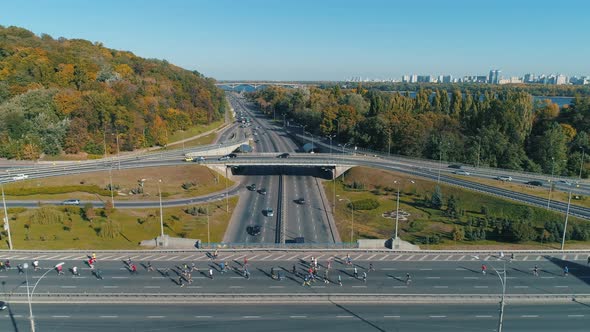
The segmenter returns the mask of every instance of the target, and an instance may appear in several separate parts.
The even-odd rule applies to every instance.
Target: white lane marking
[[[62,288],[77,288],[77,286],[69,286],[65,285],[67,286],[59,286]]]
[[[378,254],[375,254],[369,257],[368,258],[367,260],[371,260]]]
[[[466,271],[466,269],[464,268],[455,268],[456,271]]]
[[[428,277],[425,279],[439,279],[442,277]]]
[[[528,257],[530,256],[526,256],[523,258],[523,262],[524,261],[528,260]]]
[[[578,258],[579,254],[576,254],[574,260],[578,260]]]
[[[396,270],[398,269],[394,268],[382,268],[381,270],[389,271]]]
[[[153,279],[165,279],[165,277],[150,277]]]
[[[242,318],[247,319],[252,319],[259,318],[262,316],[242,316]]]
[[[393,286],[393,288],[406,288],[409,286]]]
[[[538,261],[543,257],[541,256],[537,256],[535,260]]]
[[[524,318],[537,318],[540,316],[538,315],[522,315],[519,317]]]
[[[544,279],[552,279],[556,277],[553,276],[544,276],[540,278]]]
[[[269,288],[283,288],[286,286],[269,286]]]
[[[446,261],[450,260],[453,256],[454,255],[450,255],[446,257],[445,260]]]
[[[429,318],[445,318],[448,316],[442,315],[430,315]]]
[[[474,286],[474,288],[487,288],[490,286]]]
[[[385,254],[387,255],[383,255],[379,260],[380,261],[382,261],[390,256],[389,254]]]
[[[385,315],[382,317],[387,318],[400,318],[400,316],[398,315]]]
[[[411,255],[405,260],[408,261],[413,260],[411,259],[417,255]]]
[[[160,288],[160,286],[144,286],[144,288],[155,289],[156,288]]]
[[[202,286],[187,286],[187,288],[194,288],[195,289],[202,288]]]
[[[477,315],[474,317],[479,318],[491,318],[494,316],[490,315]]]
[[[66,315],[53,315],[50,317],[55,318],[70,318],[70,316]]]
[[[103,286],[103,288],[119,288],[119,286]]]
[[[281,255],[273,259],[275,261],[280,259],[286,255],[284,254],[282,255]]]
[[[98,317],[102,318],[118,318],[118,316],[116,315],[102,315]]]
[[[163,318],[166,316],[147,316],[147,318],[152,319],[156,319]]]
[[[114,276],[110,278],[114,279],[128,279],[129,277]]]
[[[228,288],[244,288],[241,286],[231,286]]]
[[[202,315],[198,315],[200,316],[193,316],[196,318],[212,318],[212,316],[203,315],[205,316]]]
[[[399,259],[403,256],[401,255],[397,255],[395,256],[394,256],[392,260],[394,261]]]
[[[430,271],[433,269],[431,268],[421,268],[420,271]]]
[[[474,279],[479,279],[479,277],[464,277],[464,279],[471,279],[476,280]]]
[[[307,318],[307,316],[303,315],[294,315],[290,316],[290,318]]]
[[[423,261],[425,258],[429,256],[430,255],[426,255],[422,256],[419,260],[419,261]]]
[[[363,285],[357,286],[354,285],[351,287],[356,288],[365,288],[368,286]]]
[[[447,288],[450,286],[434,286],[434,288]]]
[[[568,315],[568,317],[584,317],[584,315],[582,314],[572,314]]]
[[[514,288],[529,288],[529,286],[514,286]]]
[[[311,286],[311,288],[325,288],[325,286]]]
[[[462,255],[459,259],[459,260],[463,260],[466,256],[467,255]]]
[[[348,315],[338,315],[335,317],[340,318],[351,318],[354,316]]]
[[[553,287],[557,288],[569,288],[569,286],[565,285],[558,285]]]
[[[435,261],[441,256],[439,255],[437,255],[431,260]]]
[[[273,254],[271,254],[269,255],[264,257],[259,259],[259,260],[263,260],[263,261],[268,259],[269,258],[273,256]]]

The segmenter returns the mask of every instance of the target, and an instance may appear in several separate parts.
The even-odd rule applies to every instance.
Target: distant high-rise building
[[[524,75],[524,82],[527,83],[531,83],[535,82],[535,75],[531,73],[528,73]]]
[[[488,78],[488,83],[493,84],[498,84],[500,79],[500,75],[501,71],[496,69],[497,70],[490,70]]]
[[[403,75],[402,78],[402,82],[405,83],[409,83],[410,81],[410,75]]]
[[[451,75],[446,75],[442,76],[442,83],[451,83],[453,80]]]
[[[410,83],[417,83],[418,81],[418,76],[414,74],[412,75],[411,75],[410,79]]]
[[[555,84],[558,85],[562,85],[567,83],[567,77],[565,75],[559,74],[555,77]]]

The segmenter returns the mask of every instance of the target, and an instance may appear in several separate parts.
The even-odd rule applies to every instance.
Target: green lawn
[[[563,222],[564,215],[559,213],[540,208],[533,207],[500,198],[441,184],[444,204],[452,194],[456,199],[461,213],[458,219],[449,218],[445,213],[445,206],[441,211],[424,205],[424,197],[431,197],[437,183],[418,178],[409,178],[404,174],[364,168],[353,168],[343,176],[336,180],[336,201],[335,218],[337,227],[343,241],[349,242],[351,231],[351,210],[348,206],[348,200],[357,201],[365,199],[374,199],[380,203],[379,207],[373,210],[354,210],[354,239],[366,239],[389,238],[394,234],[395,218],[384,218],[382,214],[396,209],[397,181],[403,184],[400,189],[400,210],[408,212],[410,215],[407,220],[400,220],[398,231],[402,239],[412,242],[436,234],[442,238],[442,243],[431,247],[436,248],[466,248],[502,246],[549,248],[555,248],[559,245],[555,243],[544,244],[539,242],[512,243],[506,242],[501,239],[480,241],[452,241],[452,232],[455,226],[464,226],[470,217],[483,217],[482,210],[484,206],[489,216],[517,218],[529,218],[535,226],[540,227],[548,220]],[[324,186],[328,199],[332,201],[334,187],[332,181],[325,181]],[[588,242],[568,241],[568,247],[572,246],[579,247],[588,246]],[[352,190],[348,186],[355,182],[364,184],[364,190]],[[584,223],[580,219],[570,216],[570,226],[576,223]]]
[[[116,209],[108,218],[119,224],[120,230],[114,238],[105,238],[98,235],[98,229],[103,226],[106,218],[101,216],[102,209],[95,209],[97,217],[91,222],[84,218],[81,207],[54,207],[63,218],[62,222],[51,224],[37,224],[30,221],[34,209],[13,208],[9,210],[13,245],[14,249],[30,249],[47,250],[70,249],[142,249],[139,245],[140,241],[154,238],[160,234],[160,224],[159,209]],[[188,207],[164,208],[164,217],[165,233],[174,237],[182,237],[200,239],[207,243],[207,215],[194,216],[185,212]],[[229,201],[229,214],[226,210],[225,200],[210,203],[209,208],[210,213],[209,220],[211,242],[221,242],[233,211],[238,201],[238,197],[231,197]],[[7,237],[3,233],[0,249],[8,249]],[[202,207],[206,212],[207,206],[203,204],[194,207]],[[70,230],[66,230],[65,225],[70,225]]]
[[[170,144],[194,136],[204,133],[208,131],[216,129],[224,124],[224,120],[219,120],[207,125],[200,125],[191,127],[184,131],[177,131],[172,134],[168,137],[168,144]]]

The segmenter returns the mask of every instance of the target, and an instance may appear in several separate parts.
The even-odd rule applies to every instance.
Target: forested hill
[[[196,125],[207,124],[222,117],[226,106],[223,92],[214,86],[214,80],[203,77],[200,73],[184,70],[165,61],[141,58],[130,52],[108,49],[101,44],[78,39],[55,39],[47,35],[36,36],[31,32],[21,28],[0,26],[0,157],[23,159],[36,159],[42,154],[78,153],[83,152],[99,155],[104,154],[104,147],[111,152],[116,151],[116,139],[118,135],[121,150],[131,150],[142,147],[166,144],[168,135],[177,130]]]
[[[360,85],[355,89],[342,89],[338,86],[327,88],[286,89],[279,87],[272,87],[250,94],[251,98],[268,114],[282,114],[302,125],[315,134],[323,136],[336,135],[336,142],[354,144],[366,148],[416,157],[475,165],[498,167],[569,176],[588,176],[586,165],[590,148],[590,97],[576,97],[571,105],[561,109],[549,100],[534,102],[530,94],[517,88],[498,91],[487,91],[483,94],[460,90],[460,86],[454,86],[451,90],[435,89],[419,89],[415,98],[405,94],[384,92],[366,89]]]

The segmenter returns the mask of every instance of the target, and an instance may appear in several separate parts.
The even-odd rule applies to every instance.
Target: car
[[[200,156],[198,157],[193,159],[194,162],[201,162],[206,160],[206,158],[202,156]]]
[[[304,205],[306,202],[304,198],[297,198],[299,199],[295,200],[295,203],[302,205]]]
[[[259,190],[258,191],[261,195],[265,195],[267,194],[267,190],[264,188],[262,188]]]
[[[268,217],[272,217],[274,216],[274,212],[273,209],[269,208],[267,208],[263,210],[263,214]]]
[[[64,201],[63,200],[62,205],[80,205],[80,201],[77,199],[69,199]]]
[[[183,160],[187,162],[191,162],[195,159],[192,157],[187,157]]]
[[[456,164],[452,164],[448,166],[448,168],[459,169],[463,168],[462,167],[461,165]]]
[[[28,175],[24,174],[19,174],[15,175],[12,179],[15,181],[28,179]]]
[[[260,235],[261,231],[261,226],[259,225],[249,225],[251,226],[247,226],[246,230],[248,234],[252,236],[256,236]]]
[[[227,156],[223,156],[217,159],[220,161],[225,161],[231,159]]]
[[[227,155],[227,157],[233,159],[233,158],[237,158],[237,154],[233,153],[231,153]]]
[[[573,185],[571,184],[573,183],[567,180],[561,180],[558,182],[569,186]]]
[[[512,181],[512,177],[510,176],[497,176],[496,179],[502,181]]]
[[[534,181],[530,181],[525,184],[527,184],[532,186],[536,186],[541,187],[543,186],[543,183],[540,181],[536,181],[536,180]]]
[[[276,157],[279,158],[289,158],[290,154],[288,153],[283,153],[281,154],[280,154]]]
[[[461,175],[470,175],[470,173],[466,171],[462,170],[458,170],[458,171],[453,172],[454,174]]]
[[[7,303],[3,301],[0,301],[0,310],[4,310],[7,309]]]
[[[247,185],[247,189],[251,191],[255,191],[257,186],[255,185],[257,184],[252,184],[248,186]]]

